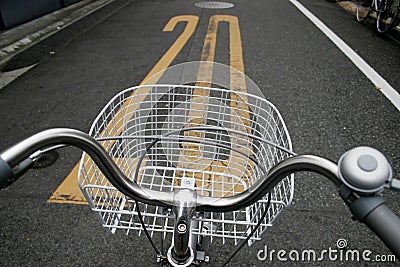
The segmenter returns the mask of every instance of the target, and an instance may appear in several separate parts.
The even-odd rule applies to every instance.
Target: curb
[[[355,16],[357,7],[357,4],[352,1],[338,1],[337,4],[338,5],[345,10],[351,13]],[[390,30],[389,35],[394,38],[398,41],[400,41],[400,25],[399,25]]]
[[[85,17],[109,4],[115,0],[84,0],[62,9],[56,11],[24,24],[21,25],[0,34],[1,45],[0,54],[0,70],[11,58],[32,46]]]

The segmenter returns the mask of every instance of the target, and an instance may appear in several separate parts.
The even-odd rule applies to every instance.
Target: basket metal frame
[[[276,107],[264,98],[243,92],[234,92],[226,89],[181,85],[145,85],[126,89],[115,96],[102,110],[93,123],[89,133],[100,142],[124,173],[128,177],[144,187],[158,191],[173,191],[182,187],[180,183],[188,177],[195,180],[198,194],[225,197],[238,194],[245,190],[251,190],[251,185],[263,176],[272,166],[291,155],[292,145],[286,126]],[[143,228],[137,216],[140,209],[143,220],[150,235],[161,234],[165,238],[174,231],[174,216],[171,210],[144,204],[139,204],[120,193],[110,184],[91,159],[84,152],[79,167],[78,183],[92,210],[98,214],[102,225],[112,233],[119,229],[125,230],[126,234],[133,232],[141,235]],[[210,237],[211,241],[221,238],[224,243],[231,239],[236,244],[250,233],[266,209],[267,195],[254,204],[238,211],[222,213],[196,213],[193,220],[198,221],[192,229],[192,234]],[[271,192],[271,203],[266,217],[248,243],[250,245],[261,238],[262,234],[272,225],[282,211],[290,205],[294,190],[294,174],[282,180]],[[160,139],[153,148],[149,148],[149,144],[156,139]],[[145,159],[141,164],[138,160],[142,155]]]

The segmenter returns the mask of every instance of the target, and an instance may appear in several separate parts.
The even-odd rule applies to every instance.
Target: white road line
[[[376,87],[378,89],[389,99],[396,108],[400,111],[400,94],[383,78],[363,59],[329,28],[314,15],[301,4],[296,0],[288,0],[297,8],[313,23],[353,62]]]

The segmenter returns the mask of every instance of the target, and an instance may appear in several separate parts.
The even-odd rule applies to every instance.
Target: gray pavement
[[[124,88],[139,84],[181,32],[185,25],[179,25],[172,33],[161,30],[171,17],[184,14],[199,16],[199,23],[195,33],[175,59],[173,64],[199,60],[210,15],[227,14],[239,17],[246,74],[257,83],[268,100],[275,104],[285,119],[296,153],[312,153],[336,160],[347,150],[358,145],[370,145],[383,151],[387,156],[397,177],[400,171],[399,142],[399,112],[349,60],[306,18],[289,1],[230,1],[236,5],[230,9],[212,10],[195,8],[195,0],[145,1],[120,0],[114,1],[20,53],[3,65],[3,72],[37,64],[0,91],[0,150],[31,134],[50,127],[70,127],[88,131],[94,118],[111,97]],[[80,151],[68,148],[60,151],[59,159],[50,168],[31,171],[12,186],[0,192],[0,212],[2,220],[0,227],[0,256],[2,266],[108,266],[112,265],[155,266],[155,256],[145,237],[125,236],[121,233],[111,236],[102,228],[94,214],[85,205],[50,204],[46,201],[79,159]],[[231,266],[323,265],[328,266],[346,265],[359,266],[383,264],[349,261],[299,262],[259,261],[256,254],[267,245],[269,250],[321,250],[335,247],[337,239],[346,238],[349,249],[370,250],[376,255],[391,254],[367,228],[352,220],[333,187],[319,176],[311,174],[299,174],[296,179],[296,189],[293,204],[279,219],[262,240],[250,248],[244,248],[234,259]],[[302,4],[318,17],[347,43],[396,89],[400,89],[400,49],[398,44],[390,39],[374,35],[370,29],[355,22],[352,15],[333,3],[319,0],[300,0]],[[229,65],[229,35],[226,26],[219,29],[215,61]],[[216,267],[224,261],[232,247],[215,243],[210,257]],[[389,205],[400,216],[399,195],[388,192],[385,196]]]

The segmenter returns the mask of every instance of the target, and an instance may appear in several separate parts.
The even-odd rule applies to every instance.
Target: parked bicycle
[[[361,23],[365,22],[369,17],[374,17],[376,20],[376,25],[378,32],[382,33],[386,32],[396,25],[398,18],[400,7],[400,0],[358,0],[357,2],[356,17],[357,21]]]
[[[400,219],[386,206],[381,194],[385,188],[400,190],[400,180],[392,179],[392,170],[386,158],[377,150],[367,147],[361,147],[350,150],[341,157],[338,163],[313,155],[296,155],[292,150],[291,140],[283,120],[277,109],[263,98],[248,93],[224,89],[181,85],[146,85],[128,89],[115,96],[100,113],[93,124],[89,134],[71,129],[49,129],[32,136],[0,153],[0,187],[8,186],[27,171],[44,153],[68,145],[75,146],[85,151],[81,158],[79,170],[79,184],[92,210],[98,214],[103,226],[114,234],[118,229],[146,235],[155,251],[157,261],[160,266],[202,266],[210,261],[208,254],[209,244],[215,239],[232,240],[238,245],[225,264],[246,244],[250,245],[261,237],[284,209],[288,207],[293,197],[294,172],[309,171],[323,175],[336,185],[341,196],[355,218],[372,229],[395,255],[400,259]],[[160,239],[158,248],[154,241],[156,237]]]

